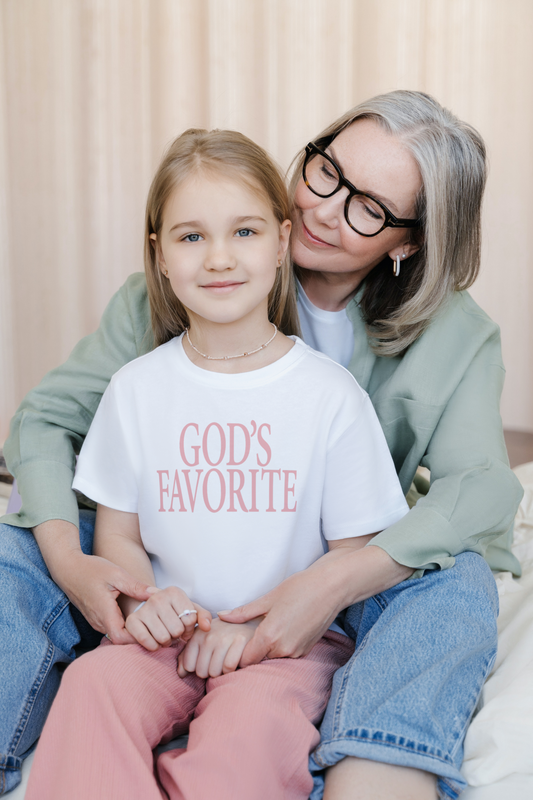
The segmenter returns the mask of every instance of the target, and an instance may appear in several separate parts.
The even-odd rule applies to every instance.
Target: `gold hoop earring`
[[[394,262],[393,263],[393,273],[394,277],[398,277],[400,274],[400,257],[401,256],[397,255]]]
[[[397,255],[395,259],[393,259],[393,271],[394,277],[398,277],[400,274],[400,255]],[[406,254],[404,252],[401,257],[402,259],[406,258]]]

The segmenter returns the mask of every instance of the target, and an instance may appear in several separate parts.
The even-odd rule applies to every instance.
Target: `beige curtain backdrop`
[[[377,93],[401,87],[427,91],[481,130],[489,146],[491,170],[485,209],[485,233],[482,274],[472,292],[475,298],[501,326],[508,376],[502,410],[506,427],[533,430],[533,324],[530,311],[533,299],[533,95],[532,0],[0,0],[0,443],[7,434],[9,419],[26,392],[50,369],[65,359],[77,340],[94,329],[109,298],[131,272],[142,269],[143,206],[150,179],[167,142],[188,126],[238,128],[268,148],[284,166],[323,126],[351,106]]]

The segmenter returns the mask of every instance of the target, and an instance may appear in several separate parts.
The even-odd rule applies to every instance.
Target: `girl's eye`
[[[252,236],[255,232],[250,229],[241,229],[236,232],[236,236],[243,238]]]
[[[202,237],[201,238],[200,234],[195,233],[191,233],[183,237],[182,241],[194,243],[200,241]]]

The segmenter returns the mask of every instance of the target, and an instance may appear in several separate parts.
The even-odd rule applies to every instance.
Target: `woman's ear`
[[[420,250],[421,245],[417,242],[409,240],[402,245],[394,247],[388,254],[392,261],[396,261],[397,256],[399,256],[401,261],[413,255]]]
[[[286,255],[288,249],[291,229],[292,228],[292,224],[290,220],[286,219],[280,224],[279,237],[279,244],[277,257],[278,259],[278,264],[282,263]]]

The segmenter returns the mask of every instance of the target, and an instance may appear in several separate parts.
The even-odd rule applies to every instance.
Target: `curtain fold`
[[[481,130],[489,147],[491,170],[485,207],[485,237],[482,274],[472,294],[501,325],[508,376],[503,405],[506,426],[533,430],[533,285],[529,219],[533,189],[533,97],[531,93],[533,5],[529,0],[178,0],[2,0],[0,14],[0,443],[7,434],[9,418],[24,395],[50,368],[63,361],[78,338],[94,329],[110,296],[131,272],[142,269],[142,237],[145,200],[152,174],[168,141],[188,126],[238,128],[267,148],[286,168],[297,150],[334,118],[366,97],[398,87],[426,91]]]

